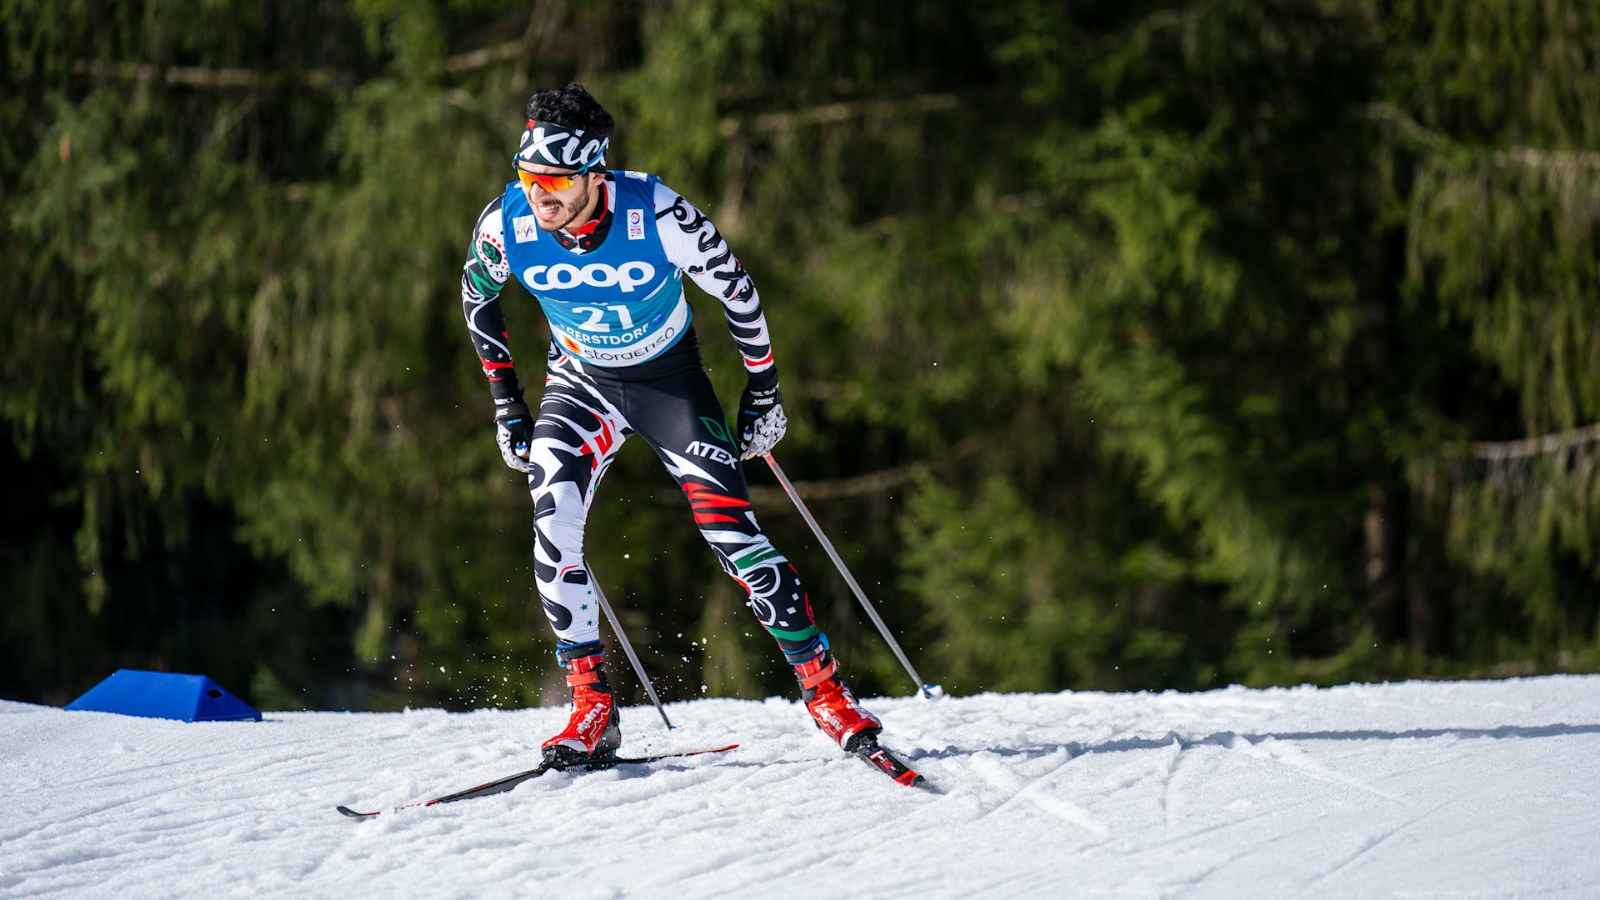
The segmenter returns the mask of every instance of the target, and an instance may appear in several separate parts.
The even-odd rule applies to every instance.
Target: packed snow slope
[[[603,772],[551,774],[498,796],[353,820],[335,813],[335,804],[388,809],[534,766],[540,740],[564,719],[564,710],[268,714],[265,723],[186,724],[0,702],[0,897],[324,897],[344,899],[414,897],[978,897],[1600,897],[1600,676],[1522,680],[1150,694],[985,695],[937,701],[882,699],[869,703],[886,721],[885,743],[901,750],[937,790],[908,789],[831,747],[792,701],[705,700],[670,705],[678,730],[667,734],[649,708],[624,710],[625,753],[740,742],[729,754]]]

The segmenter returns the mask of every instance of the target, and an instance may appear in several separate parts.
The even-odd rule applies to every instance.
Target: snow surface
[[[790,701],[701,700],[668,707],[679,729],[668,735],[648,707],[624,711],[625,753],[741,742],[733,753],[597,773],[549,775],[494,797],[352,821],[334,812],[336,803],[383,809],[513,773],[536,764],[539,741],[565,719],[562,709],[379,714],[274,713],[263,723],[187,724],[0,702],[0,897],[563,897],[1159,897],[1600,897],[1600,676],[1518,680],[1150,694],[985,695],[937,701],[882,699],[868,703],[886,721],[886,736],[939,790],[906,789],[832,748]]]

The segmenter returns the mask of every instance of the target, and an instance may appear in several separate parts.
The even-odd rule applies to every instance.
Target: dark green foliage
[[[544,698],[554,665],[531,574],[530,504],[493,446],[489,401],[461,325],[457,287],[472,220],[504,183],[528,92],[580,79],[617,115],[612,164],[658,172],[718,221],[763,292],[793,424],[780,454],[796,479],[826,483],[814,509],[925,673],[955,689],[1159,688],[1596,668],[1600,436],[1600,246],[1600,13],[1584,3],[1430,2],[959,3],[683,0],[669,4],[452,2],[79,4],[0,0],[0,397],[8,506],[0,539],[0,696],[62,701],[122,664],[204,669],[253,701],[274,706],[522,705]],[[610,472],[589,524],[589,559],[669,698],[792,691],[787,671],[693,531],[684,502],[648,450],[634,446]],[[867,692],[905,690],[904,677],[767,475],[753,471],[762,520],[799,567],[850,677]],[[743,373],[714,303],[696,298],[707,360],[723,399],[737,397]],[[537,385],[545,333],[531,298],[508,287],[509,329],[525,384]]]

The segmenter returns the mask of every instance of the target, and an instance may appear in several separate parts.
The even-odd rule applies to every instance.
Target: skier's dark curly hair
[[[527,118],[535,121],[548,122],[585,131],[600,137],[609,137],[613,133],[614,119],[580,83],[574,82],[564,87],[543,89],[534,93],[527,102],[526,109]]]

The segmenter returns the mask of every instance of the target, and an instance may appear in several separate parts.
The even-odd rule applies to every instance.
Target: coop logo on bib
[[[580,267],[567,263],[562,263],[552,266],[531,266],[523,272],[523,281],[532,289],[538,291],[564,290],[586,285],[599,288],[617,287],[624,293],[634,292],[638,286],[648,283],[655,276],[655,269],[651,264],[640,261],[625,262],[619,269],[607,264],[597,263]]]

